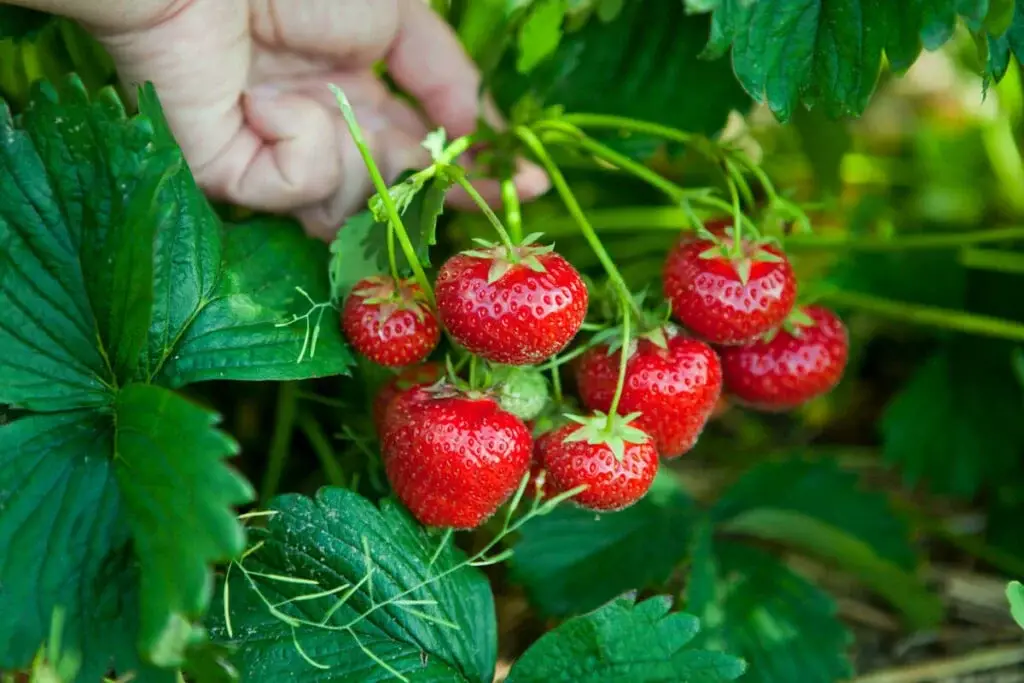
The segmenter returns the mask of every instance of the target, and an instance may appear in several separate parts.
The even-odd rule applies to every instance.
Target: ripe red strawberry
[[[449,385],[438,388],[416,388],[393,401],[389,417],[392,421],[384,437],[383,456],[386,474],[396,494],[423,525],[464,529],[476,527],[489,518],[516,489],[530,467],[532,448],[532,437],[523,422],[500,408],[492,398],[462,392]]]
[[[663,276],[664,293],[671,306],[674,317],[696,334],[710,343],[722,345],[746,344],[780,325],[792,309],[796,295],[795,278],[787,258],[779,248],[769,243],[741,239],[741,253],[734,257],[732,253],[734,242],[731,230],[723,230],[718,244],[708,239],[689,236],[682,239],[669,254],[664,265]]]
[[[679,457],[693,447],[713,411],[723,388],[720,362],[714,350],[703,342],[688,336],[674,325],[668,324],[640,338],[632,344],[627,362],[625,383],[617,411],[619,415],[640,412],[635,425],[652,436],[659,452],[664,458]],[[609,354],[609,347],[601,343],[584,353],[576,376],[579,394],[584,405],[592,410],[610,411],[617,383],[621,351]]]
[[[844,324],[832,311],[820,306],[808,306],[790,316],[783,328],[763,339],[744,346],[720,349],[726,392],[740,402],[754,408],[771,412],[789,410],[829,391],[841,380],[848,358],[848,335]]]
[[[455,255],[442,266],[434,287],[440,319],[456,341],[472,353],[493,362],[510,365],[535,364],[548,358],[563,349],[577,333],[587,312],[588,292],[579,274],[564,258],[546,248],[526,243],[513,249],[513,257],[504,246],[488,247]]]
[[[659,464],[658,453],[650,436],[631,424],[636,415],[608,417],[600,412],[588,418],[574,418],[574,422],[563,426],[551,433],[541,443],[540,457],[546,472],[546,491],[565,492],[585,484],[587,488],[570,499],[580,507],[597,511],[617,511],[632,505],[647,493],[657,472]]]
[[[445,375],[445,368],[439,363],[428,362],[424,364],[405,368],[381,387],[378,392],[372,405],[372,416],[378,435],[383,434],[383,428],[386,421],[386,414],[391,403],[399,395],[406,391],[415,387],[431,385]]]
[[[397,283],[389,276],[373,276],[357,282],[346,300],[341,318],[344,334],[355,349],[376,363],[391,367],[405,366],[421,362],[435,348],[440,338],[440,329],[436,318],[418,284],[410,279]]]

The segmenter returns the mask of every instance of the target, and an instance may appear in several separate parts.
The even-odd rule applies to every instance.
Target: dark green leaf
[[[336,681],[388,681],[396,678],[366,652],[413,681],[453,681],[492,682],[496,657],[496,627],[493,601],[487,581],[479,571],[463,565],[463,555],[448,544],[431,566],[430,562],[440,540],[428,534],[403,510],[388,499],[379,508],[349,490],[325,487],[314,500],[298,495],[281,496],[273,503],[266,529],[252,531],[259,548],[245,559],[242,566],[252,579],[251,584],[239,566],[233,566],[227,586],[231,631],[219,613],[212,631],[216,639],[237,645],[242,679],[254,683],[294,677]],[[347,585],[357,587],[347,600],[341,591],[304,600],[296,599]],[[269,611],[263,599],[276,603],[286,619],[305,620],[293,627]],[[427,602],[402,604],[398,600]]]
[[[714,3],[689,2],[694,9],[713,5],[714,15],[707,56],[723,56],[731,45],[735,74],[751,96],[767,104],[780,120],[787,121],[801,102],[808,106],[821,105],[830,116],[861,115],[875,87],[885,51],[894,70],[903,73],[919,56],[922,45],[934,51],[952,37],[959,14],[976,25],[985,17],[989,0],[928,0],[897,2],[886,0],[720,0]]]
[[[732,533],[744,533],[766,540],[784,543],[832,562],[838,569],[855,575],[902,610],[916,627],[934,626],[942,617],[942,607],[937,597],[928,592],[914,573],[918,557],[910,544],[908,524],[894,513],[883,495],[862,490],[854,474],[844,472],[832,461],[811,462],[797,458],[792,460],[762,464],[747,473],[728,490],[715,506],[713,513],[723,529]]]
[[[509,56],[496,73],[492,85],[500,104],[508,110],[522,97],[532,95],[545,105],[564,105],[568,111],[611,114],[653,121],[691,131],[712,135],[722,129],[731,110],[748,108],[749,101],[737,83],[726,60],[706,61],[697,58],[706,40],[708,29],[707,18],[687,16],[682,3],[659,0],[644,0],[626,4],[619,16],[610,23],[592,21],[579,31],[565,35],[555,52],[526,77],[517,73]]]
[[[136,641],[139,625],[138,579],[130,551],[129,530],[121,519],[122,504],[110,459],[114,438],[111,420],[91,411],[27,417],[0,428],[0,548],[17,548],[17,552],[0,552],[0,669],[25,668],[48,634],[55,607],[64,609],[63,650],[77,652],[84,658],[77,680],[90,682],[99,680],[112,665],[120,673],[135,671],[146,681],[172,681],[174,673],[158,671],[139,662]]]
[[[1021,388],[1013,377],[1011,363],[1012,348],[1002,343],[985,340],[957,340],[927,360],[887,408],[881,422],[884,458],[891,464],[897,465],[908,484],[926,483],[933,492],[969,497],[974,495],[984,483],[998,483],[1017,466],[1024,443],[1024,424],[1020,422]]]
[[[174,387],[196,382],[218,379],[241,380],[287,380],[343,374],[351,365],[351,356],[342,339],[336,313],[327,305],[316,308],[295,288],[300,287],[318,304],[328,303],[327,250],[323,244],[305,236],[295,223],[278,219],[260,219],[226,228],[221,275],[213,296],[202,305],[156,377]],[[320,322],[316,348],[307,345],[305,356],[299,361],[308,332],[304,320],[282,327],[293,315],[303,316],[309,315],[309,335]]]
[[[162,388],[134,383],[121,391],[117,397],[114,463],[125,516],[132,533],[141,573],[141,644],[150,659],[159,666],[182,666],[187,645],[197,637],[192,622],[203,615],[210,597],[210,564],[237,556],[244,548],[244,534],[232,508],[253,499],[253,491],[245,480],[221,462],[238,451],[230,437],[214,428],[215,416]]]
[[[0,7],[0,40],[30,38],[47,25],[54,17],[49,13],[3,4]]]
[[[906,302],[955,309],[964,309],[966,282],[965,269],[957,263],[955,251],[949,250],[937,250],[896,253],[878,253],[864,252],[843,254],[827,278],[829,284],[843,290],[875,295]]]
[[[551,681],[567,681],[651,683],[666,681],[685,681],[689,683],[719,683],[735,680],[744,673],[746,667],[743,661],[724,653],[699,650],[689,647],[700,628],[698,620],[688,614],[670,612],[673,599],[661,595],[636,604],[635,597],[623,596],[589,614],[573,618],[543,636],[516,661],[507,679],[508,683],[545,683]]]
[[[1012,12],[1009,16],[1009,20],[1003,33],[997,33],[990,28],[987,39],[987,50],[988,54],[985,77],[998,82],[1003,78],[1008,68],[1011,54],[1017,58],[1019,63],[1024,55],[1024,3],[1014,1],[1011,5]],[[999,0],[1004,3],[1010,0]]]
[[[562,25],[566,17],[567,6],[565,0],[539,0],[533,6],[518,32],[518,50],[516,68],[520,73],[527,74],[556,50],[562,37]]]
[[[178,164],[174,150],[154,146],[152,126],[145,118],[128,119],[112,90],[89,103],[79,80],[71,77],[59,92],[45,82],[38,88],[18,128],[5,110],[0,111],[0,288],[0,307],[5,311],[0,329],[0,401],[31,409],[55,410],[99,404],[109,399],[104,394],[116,380],[130,377],[145,341],[151,307],[152,237],[153,211],[158,184]]]
[[[836,605],[828,595],[793,572],[765,551],[722,541],[696,547],[691,563],[693,572],[717,577],[714,586],[714,595],[705,595],[703,609],[688,600],[686,608],[700,618],[703,628],[696,641],[697,646],[728,652],[745,660],[749,668],[743,683],[834,683],[848,678],[853,672],[845,652],[852,637],[836,615]]]
[[[510,565],[513,579],[524,586],[532,604],[546,614],[565,615],[593,609],[627,590],[638,589],[663,582],[687,553],[690,532],[696,513],[692,503],[682,492],[670,474],[663,472],[656,479],[649,494],[639,502],[623,511],[602,515],[565,505],[524,525]]]

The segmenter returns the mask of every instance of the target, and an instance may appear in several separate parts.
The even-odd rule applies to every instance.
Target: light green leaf
[[[799,103],[809,106],[821,105],[830,116],[859,115],[864,111],[877,83],[884,50],[893,69],[901,74],[915,62],[923,46],[933,51],[951,39],[959,14],[972,24],[982,21],[988,8],[988,0],[929,0],[925,2],[891,2],[887,0],[721,0],[716,3],[690,2],[691,10],[714,4],[714,18],[706,56],[723,56],[731,45],[735,74],[752,98],[766,103],[781,121],[789,120]]]
[[[562,37],[562,25],[565,19],[567,8],[565,0],[540,0],[533,5],[529,14],[518,31],[518,49],[516,68],[521,74],[527,74],[556,50]]]
[[[1011,364],[1011,347],[999,342],[963,339],[950,344],[927,360],[887,407],[881,421],[884,459],[898,468],[909,485],[925,483],[933,492],[965,497],[973,496],[983,484],[1000,482],[1017,467],[1024,442],[1024,427],[1019,418],[1022,399],[1021,386],[1014,380]]]
[[[652,121],[699,133],[714,134],[721,130],[732,109],[746,110],[750,103],[733,76],[727,60],[705,61],[698,58],[708,32],[708,18],[688,16],[681,2],[664,2],[660,0],[642,0],[626,4],[613,22],[590,21],[580,30],[564,36],[555,52],[526,77],[516,71],[513,61],[509,56],[493,76],[492,85],[499,103],[507,110],[524,97],[532,97],[544,105],[563,105],[567,111],[612,114]]]
[[[0,107],[0,258],[0,382],[0,401],[30,409],[49,411],[103,404],[115,380],[130,377],[145,339],[153,290],[145,284],[151,278],[152,262],[147,246],[158,184],[178,163],[172,150],[153,147],[152,125],[143,117],[128,120],[113,91],[105,91],[90,104],[78,79],[72,77],[58,90],[43,82],[17,126],[5,108]]]
[[[217,640],[232,643],[239,648],[236,659],[245,682],[274,682],[290,677],[337,681],[393,681],[400,675],[414,681],[466,681],[489,683],[493,680],[497,639],[494,606],[487,579],[477,570],[461,564],[465,558],[448,543],[432,562],[440,539],[425,532],[406,512],[388,499],[378,508],[352,491],[324,487],[314,499],[296,495],[281,496],[273,502],[266,529],[251,532],[259,547],[238,566],[232,566],[227,588],[229,622],[217,612],[211,632]],[[272,614],[264,600],[276,605],[277,615]]]
[[[182,666],[186,647],[197,635],[192,622],[205,612],[212,586],[208,565],[238,556],[244,548],[244,534],[232,507],[251,501],[254,493],[246,481],[221,461],[237,453],[237,445],[225,434],[214,429],[215,416],[162,388],[134,383],[120,392],[117,399],[114,451],[115,471],[141,572],[141,644],[151,660],[159,666]]]
[[[669,596],[657,596],[636,604],[635,596],[623,596],[591,613],[570,619],[543,636],[516,661],[507,678],[508,683],[545,683],[551,681],[587,681],[592,683],[627,681],[631,683],[682,681],[689,683],[721,683],[734,680],[743,674],[746,667],[743,661],[724,653],[693,649],[693,640],[700,629],[699,620],[687,614],[671,613],[672,601]]]
[[[727,652],[745,660],[749,666],[743,683],[832,683],[850,678],[854,671],[845,653],[852,637],[836,615],[836,605],[828,595],[793,572],[769,554],[761,550],[726,541],[702,545],[703,552],[695,552],[691,560],[691,572],[715,577],[714,594],[705,594],[703,606],[689,598],[685,608],[699,617],[703,628],[694,645]]]
[[[1024,629],[1024,585],[1016,581],[1012,581],[1007,586],[1006,592],[1008,601],[1009,601],[1012,615],[1014,619],[1021,628]]]
[[[334,375],[347,372],[353,360],[342,339],[337,314],[328,306],[327,251],[322,243],[306,237],[295,223],[279,219],[260,219],[226,228],[221,274],[215,293],[199,310],[157,376],[157,380],[174,387],[207,380],[287,380]],[[320,325],[314,354],[311,346],[307,346],[305,356],[298,362],[308,334],[312,335],[318,321]],[[293,315],[303,316],[310,313],[308,330],[304,320],[282,327]],[[321,307],[317,309],[298,291],[299,286]]]
[[[763,464],[748,472],[728,490],[716,505],[713,513],[723,531],[751,535],[761,539],[784,543],[835,564],[837,570],[851,572],[900,609],[914,626],[924,628],[935,625],[942,617],[941,600],[925,589],[922,580],[915,575],[917,556],[910,543],[908,526],[889,506],[883,495],[863,490],[854,475],[842,471],[831,461],[810,462],[798,459]]]
[[[545,614],[564,615],[591,610],[624,592],[662,583],[687,554],[690,530],[696,519],[696,510],[671,475],[663,471],[657,477],[648,495],[636,504],[620,512],[600,515],[569,506],[561,506],[548,515],[536,518],[523,526],[510,565],[513,580],[523,585],[533,605]]]
[[[139,662],[136,640],[139,627],[138,575],[132,558],[129,531],[122,518],[122,502],[112,468],[113,428],[110,419],[90,410],[24,418],[0,427],[0,549],[0,619],[0,670],[25,668],[42,642],[47,638],[54,608],[61,607],[65,614],[62,649],[78,652],[83,658],[77,681],[97,681],[112,667],[120,674],[134,671],[145,681],[173,681],[173,672],[159,671]]]

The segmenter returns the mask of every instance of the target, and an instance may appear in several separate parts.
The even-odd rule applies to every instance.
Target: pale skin
[[[421,0],[12,0],[14,4],[67,16],[83,23],[111,53],[125,84],[153,81],[175,135],[201,187],[213,197],[254,209],[295,215],[310,233],[329,240],[347,216],[363,208],[372,189],[367,171],[327,86],[334,82],[348,95],[384,176],[389,182],[405,169],[426,166],[431,160],[420,144],[430,130],[444,126],[450,139],[473,132],[480,112],[479,73],[450,28]],[[521,161],[514,181],[524,200],[542,194],[549,186],[544,172],[536,166]],[[392,95],[370,68],[382,59],[397,84],[421,104],[422,113]],[[496,180],[482,179],[473,183],[491,205],[500,205],[499,185]],[[464,209],[473,204],[459,188],[448,199]],[[492,105],[484,104],[485,117],[499,121]]]

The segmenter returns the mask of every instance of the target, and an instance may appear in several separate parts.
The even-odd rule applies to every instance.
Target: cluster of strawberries
[[[421,364],[438,343],[443,326],[453,341],[478,358],[502,366],[535,366],[565,349],[580,330],[588,311],[588,291],[578,272],[560,255],[529,240],[516,247],[490,245],[453,256],[440,269],[435,288],[435,308],[415,283],[382,276],[361,281],[346,300],[341,324],[352,346],[375,362],[404,369],[379,392],[373,407],[387,476],[396,494],[422,524],[472,529],[494,514],[530,470],[543,496],[577,490],[573,503],[595,511],[619,511],[640,499],[649,490],[662,458],[676,458],[692,449],[723,394],[739,404],[765,411],[789,410],[832,389],[844,372],[849,348],[846,328],[833,312],[819,306],[795,307],[796,285],[791,266],[781,249],[761,239],[735,239],[721,222],[710,236],[685,235],[667,257],[663,271],[664,293],[674,319],[640,314],[626,349],[611,333],[589,347],[573,364],[579,400],[592,413],[533,420],[504,409],[495,387],[473,388],[437,363]]]

